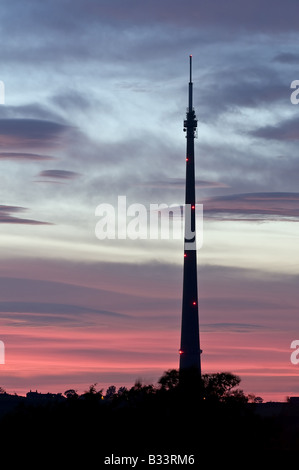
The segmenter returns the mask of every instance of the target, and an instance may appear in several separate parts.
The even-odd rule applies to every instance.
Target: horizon
[[[125,383],[119,382],[110,383],[103,384],[100,382],[90,383],[83,387],[83,384],[79,384],[79,388],[72,386],[72,384],[69,384],[70,388],[67,388],[63,390],[58,388],[54,390],[44,388],[40,389],[35,388],[26,390],[20,390],[19,393],[16,391],[9,391],[3,388],[3,393],[13,396],[17,396],[22,398],[26,398],[27,393],[33,392],[41,395],[46,394],[60,395],[65,396],[65,392],[69,390],[74,390],[79,396],[89,391],[90,387],[94,386],[96,391],[101,391],[104,397],[106,392],[110,386],[116,386],[116,394],[119,388],[124,387],[128,390],[133,387],[136,383],[140,383],[145,386],[149,385],[153,385],[157,390],[159,387],[158,381],[161,376],[158,377],[156,381],[143,381],[140,375],[134,381]],[[299,398],[299,396],[287,396],[283,397],[281,396],[276,400],[273,399],[272,393],[268,398],[257,394],[252,397],[262,398],[264,404],[273,403],[287,403],[289,398]],[[249,403],[252,403],[251,399],[250,394],[243,390],[241,381],[241,384],[235,388],[242,390],[245,395],[249,399]]]

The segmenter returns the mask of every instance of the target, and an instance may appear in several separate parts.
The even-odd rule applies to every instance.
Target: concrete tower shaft
[[[189,99],[186,119],[184,122],[184,130],[186,133],[186,175],[185,198],[185,214],[190,210],[190,223],[191,227],[187,225],[187,218],[185,217],[184,261],[183,274],[183,289],[182,308],[181,331],[180,364],[180,380],[183,381],[188,371],[192,371],[194,376],[201,377],[201,367],[199,329],[198,302],[197,263],[196,240],[196,213],[195,180],[194,141],[197,129],[197,122],[195,112],[193,108],[192,58],[190,55]],[[190,231],[192,235],[190,238]]]

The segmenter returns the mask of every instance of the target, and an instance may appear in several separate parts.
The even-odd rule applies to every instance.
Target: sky
[[[203,208],[203,245],[198,247],[198,272],[202,373],[229,371],[240,376],[242,390],[272,401],[299,395],[299,365],[291,363],[291,341],[299,339],[298,290],[299,268],[298,228],[299,216],[299,108],[290,101],[292,80],[298,80],[298,0],[232,0],[190,1],[166,0],[50,0],[1,1],[0,79],[5,85],[5,100],[0,106],[0,259],[0,339],[5,345],[5,363],[0,365],[0,385],[10,393],[26,394],[29,390],[57,393],[74,387],[80,394],[96,383],[98,388],[132,386],[136,380],[155,384],[166,370],[178,367],[182,290],[183,238],[97,238],[97,206],[107,204],[114,208],[117,220],[119,196],[125,197],[127,207],[141,203],[150,215],[152,203],[183,206],[186,140],[183,129],[188,97],[189,55],[193,55],[194,105],[198,121],[198,134],[195,144],[196,166],[196,200]],[[128,214],[126,223],[135,218]]]

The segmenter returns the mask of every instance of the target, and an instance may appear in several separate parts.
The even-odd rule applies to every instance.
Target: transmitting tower
[[[197,122],[195,112],[193,108],[192,58],[190,54],[190,64],[189,99],[184,129],[186,133],[186,175],[185,198],[185,225],[184,248],[183,289],[182,308],[181,331],[180,362],[179,373],[180,371],[180,384],[184,385],[196,384],[201,382],[201,367],[199,331],[198,304],[197,265],[196,240],[196,211],[195,186],[194,140],[196,136],[197,128]]]

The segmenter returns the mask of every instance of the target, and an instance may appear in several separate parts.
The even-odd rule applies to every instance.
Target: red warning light
[[[184,257],[187,257],[187,255],[188,254],[184,253]]]
[[[179,352],[180,355],[183,354],[183,350],[180,349]]]
[[[195,209],[195,205],[190,206],[193,208],[191,209]]]
[[[194,307],[196,304],[196,302],[194,300],[193,303]]]
[[[187,156],[186,161],[188,161],[189,160]]]

